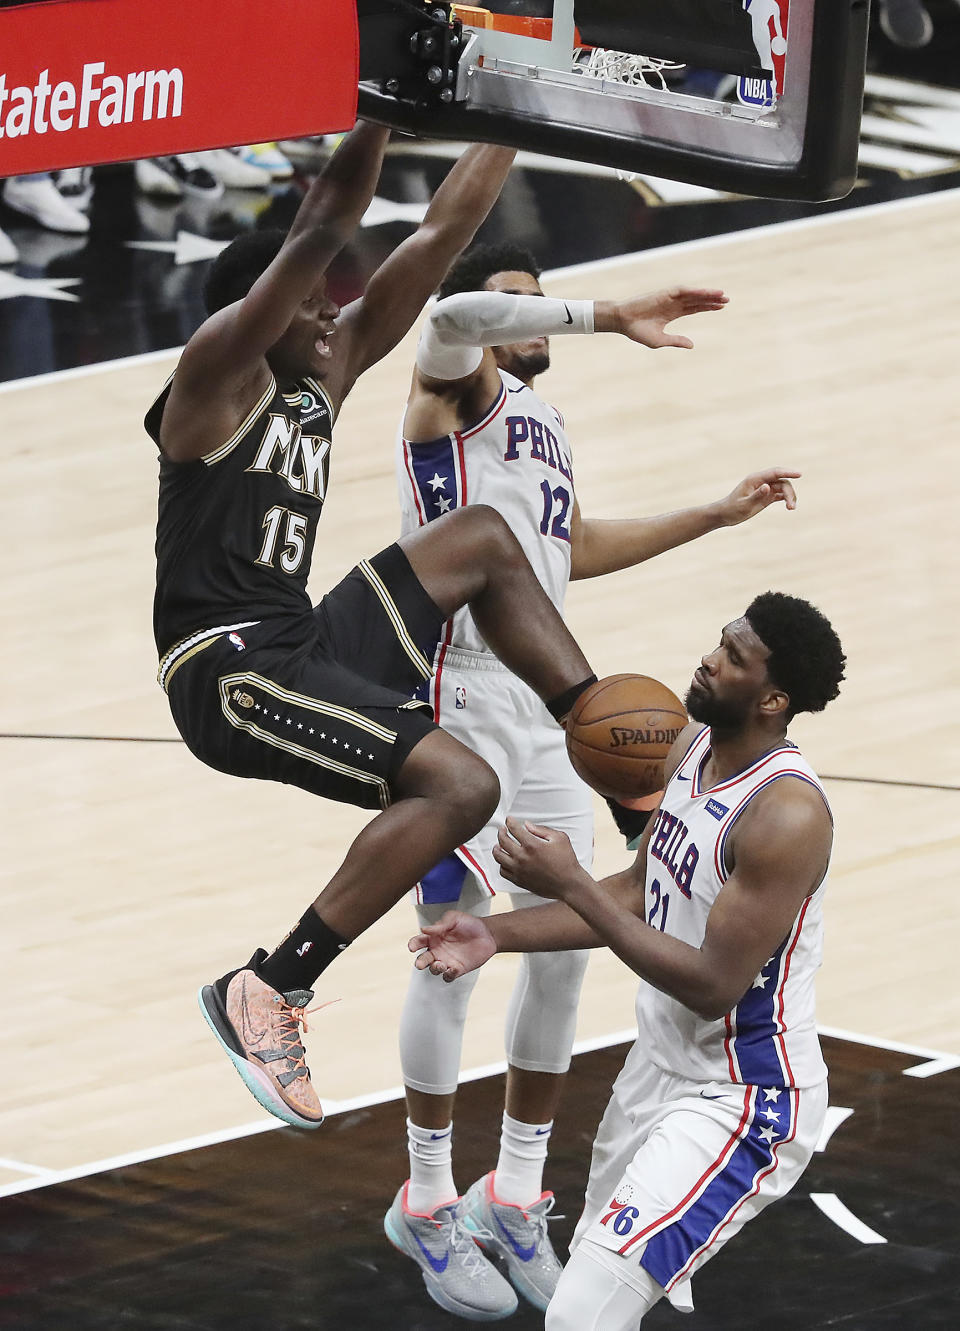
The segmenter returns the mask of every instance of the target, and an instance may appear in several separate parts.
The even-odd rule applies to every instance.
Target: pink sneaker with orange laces
[[[261,948],[247,965],[200,989],[198,997],[202,1014],[249,1090],[264,1109],[293,1126],[316,1129],[324,1120],[323,1110],[310,1078],[299,1027],[306,1031],[307,1004],[314,998],[311,990],[295,990],[282,995],[258,975],[257,968],[268,956]]]

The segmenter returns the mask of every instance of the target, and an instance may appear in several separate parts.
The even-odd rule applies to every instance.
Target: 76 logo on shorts
[[[610,1208],[602,1217],[600,1223],[605,1226],[609,1226],[616,1234],[623,1236],[628,1235],[631,1231],[639,1217],[639,1211],[636,1207],[628,1205],[626,1201],[620,1201],[618,1195],[610,1202]]]

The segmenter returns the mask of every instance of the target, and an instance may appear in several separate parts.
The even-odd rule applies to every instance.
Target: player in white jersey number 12
[[[584,1211],[546,1317],[546,1331],[635,1331],[645,1313],[664,1295],[679,1309],[691,1309],[690,1276],[750,1219],[793,1186],[812,1155],[827,1110],[826,1076],[814,1020],[814,978],[822,953],[822,902],[832,843],[832,819],[821,785],[785,732],[795,713],[820,710],[838,694],[846,660],[828,620],[806,601],[768,591],[723,630],[719,646],[704,656],[685,699],[692,719],[668,756],[666,790],[630,868],[598,884],[580,864],[565,834],[544,826],[509,818],[494,855],[505,878],[554,903],[485,920],[453,911],[409,941],[418,968],[453,982],[497,953],[608,946],[639,975],[638,1037],[616,1082],[595,1142]]]
[[[521,246],[502,244],[471,249],[448,273],[422,335],[396,459],[405,534],[463,506],[487,505],[503,516],[552,602],[561,612],[569,581],[632,566],[717,528],[743,521],[778,501],[794,507],[793,472],[774,467],[747,478],[721,501],[654,517],[604,521],[581,517],[574,486],[574,466],[562,416],[535,391],[535,381],[549,367],[549,334],[619,331],[648,348],[691,346],[666,326],[683,315],[721,309],[727,300],[720,291],[675,289],[620,302],[576,301],[544,298],[535,259]],[[504,1258],[509,1280],[528,1301],[545,1310],[562,1269],[546,1234],[553,1194],[542,1191],[544,1166],[557,1105],[570,1058],[586,952],[570,951],[528,954],[522,962],[508,1012],[506,1100],[497,1165],[459,1199],[452,1168],[452,1118],[465,1018],[475,976],[450,990],[414,970],[401,1020],[400,1049],[407,1101],[410,1174],[385,1221],[388,1237],[421,1266],[431,1297],[461,1317],[510,1315],[517,1296],[491,1264],[473,1261],[463,1274],[455,1245],[460,1226],[487,1233],[483,1246]],[[468,610],[448,619],[431,654],[434,674],[425,693],[437,722],[494,767],[500,782],[499,806],[485,827],[423,877],[416,892],[419,925],[433,923],[452,905],[485,917],[494,891],[507,889],[514,908],[540,905],[539,898],[501,879],[493,854],[498,829],[509,814],[560,828],[568,835],[581,866],[592,867],[592,794],[569,766],[563,738],[534,693],[495,659]],[[436,1264],[446,1264],[440,1273],[414,1239],[422,1229]]]

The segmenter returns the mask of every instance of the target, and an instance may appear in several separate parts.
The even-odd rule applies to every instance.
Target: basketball
[[[771,49],[773,54],[779,56],[783,55],[786,51],[787,47],[787,41],[781,36],[774,36],[771,41]]]
[[[581,778],[603,797],[632,798],[653,794],[664,787],[664,759],[688,720],[683,704],[665,684],[647,676],[625,673],[599,679],[578,698],[566,721],[566,744],[572,766]]]

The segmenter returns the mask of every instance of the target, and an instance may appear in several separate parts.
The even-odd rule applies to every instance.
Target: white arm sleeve
[[[465,378],[478,368],[482,359],[481,348],[521,341],[535,336],[571,333],[594,333],[594,301],[564,300],[531,295],[518,295],[499,292],[476,291],[457,294],[440,301],[433,307],[421,334],[417,354],[417,366],[428,377],[451,380]]]

